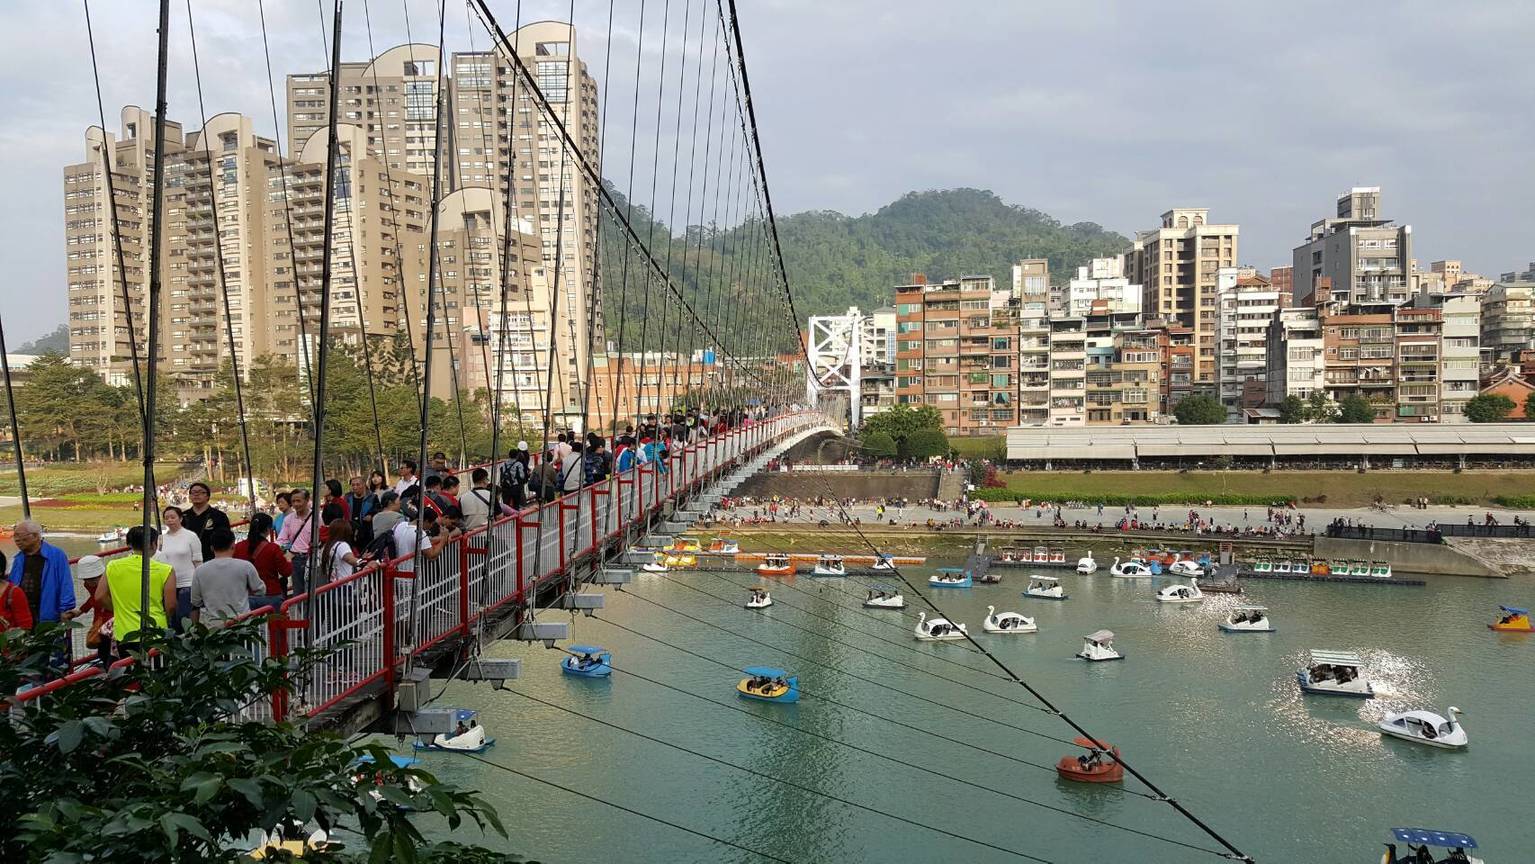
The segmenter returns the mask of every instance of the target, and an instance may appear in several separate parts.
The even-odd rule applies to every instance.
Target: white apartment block
[[[1270,325],[1279,310],[1280,296],[1268,281],[1250,268],[1226,267],[1217,272],[1218,321],[1217,326],[1219,348],[1217,359],[1220,400],[1227,409],[1228,419],[1235,420],[1241,415],[1243,390],[1248,380],[1265,381],[1268,363],[1267,347]]]
[[[1143,286],[1131,283],[1123,274],[1123,261],[1119,258],[1097,258],[1077,270],[1077,275],[1068,283],[1063,301],[1065,315],[1083,317],[1090,315],[1127,313],[1141,314]]]
[[[1462,422],[1465,402],[1478,394],[1480,385],[1480,332],[1481,310],[1480,296],[1475,295],[1451,295],[1443,298],[1441,305],[1443,321],[1441,420],[1445,422]]]
[[[1084,320],[1079,318],[1056,318],[1048,321],[1049,339],[1047,352],[1049,367],[1049,425],[1057,427],[1086,426],[1086,376],[1087,340]]]
[[[1322,326],[1315,309],[1310,307],[1291,307],[1279,310],[1271,319],[1266,347],[1267,361],[1266,385],[1268,406],[1276,407],[1290,396],[1306,399],[1314,392],[1324,388],[1325,356]]]

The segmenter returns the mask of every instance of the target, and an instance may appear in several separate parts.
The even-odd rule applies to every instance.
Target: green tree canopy
[[[1281,424],[1295,424],[1304,422],[1308,418],[1306,413],[1307,407],[1306,402],[1299,395],[1288,395],[1280,404],[1278,410]]]
[[[898,455],[898,445],[891,435],[882,431],[877,431],[863,435],[862,448],[866,455],[876,458],[892,458]]]
[[[1333,422],[1339,411],[1337,404],[1331,400],[1328,394],[1322,390],[1312,391],[1306,403],[1306,419],[1311,422]]]
[[[941,429],[933,428],[924,428],[913,431],[902,443],[900,451],[902,456],[913,459],[927,459],[932,457],[946,455],[950,449],[947,437]]]
[[[1338,406],[1339,410],[1334,420],[1339,423],[1372,423],[1375,419],[1375,412],[1368,401],[1358,395],[1352,395],[1344,399]]]
[[[1480,423],[1499,422],[1506,420],[1514,407],[1514,403],[1509,397],[1498,394],[1480,394],[1467,401],[1463,410],[1464,415],[1469,422]]]
[[[1226,408],[1214,397],[1206,394],[1197,393],[1184,397],[1174,408],[1174,416],[1181,425],[1211,425],[1224,423],[1227,417]]]
[[[942,416],[936,408],[930,405],[919,405],[915,406],[898,404],[885,410],[867,417],[862,425],[862,432],[867,435],[877,432],[882,432],[888,435],[899,445],[916,431],[942,428]]]
[[[120,673],[85,679],[15,711],[0,727],[0,788],[6,789],[7,819],[0,831],[0,859],[9,862],[233,862],[245,860],[250,835],[288,824],[323,827],[343,847],[325,852],[323,860],[354,864],[366,861],[469,862],[480,864],[521,860],[489,849],[426,840],[404,808],[437,813],[451,829],[469,821],[504,835],[495,810],[477,795],[440,782],[422,770],[396,768],[385,749],[375,744],[354,745],[333,733],[305,730],[292,724],[240,719],[240,706],[270,700],[291,674],[303,675],[319,657],[304,654],[296,670],[280,659],[255,660],[255,648],[264,634],[261,622],[251,621],[225,628],[195,628],[186,636],[159,642],[157,664],[140,662]],[[12,693],[42,672],[62,635],[57,625],[31,632],[12,630],[0,636],[0,692]],[[371,757],[364,782],[354,780],[357,763]]]

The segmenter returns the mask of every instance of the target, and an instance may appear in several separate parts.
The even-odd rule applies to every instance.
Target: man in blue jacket
[[[43,541],[40,524],[33,520],[24,520],[15,524],[13,539],[19,551],[12,563],[9,580],[12,585],[20,588],[27,598],[35,626],[40,623],[66,621],[73,617],[76,603],[73,588],[73,580],[67,556],[62,550]]]

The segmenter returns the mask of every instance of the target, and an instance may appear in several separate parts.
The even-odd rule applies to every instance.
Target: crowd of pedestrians
[[[201,480],[178,487],[187,504],[162,507],[159,529],[136,525],[126,531],[127,552],[107,560],[93,554],[81,557],[72,572],[66,553],[44,540],[42,527],[32,519],[16,523],[13,536],[19,552],[10,563],[0,556],[0,629],[27,628],[92,614],[85,641],[105,663],[131,652],[148,632],[182,632],[196,622],[212,626],[349,577],[370,562],[396,560],[399,571],[414,572],[416,557],[435,559],[456,537],[504,517],[649,462],[665,473],[670,454],[678,448],[761,418],[764,410],[713,411],[697,410],[662,416],[648,415],[609,440],[595,433],[562,432],[537,454],[522,440],[498,464],[496,478],[484,466],[470,470],[467,489],[442,452],[435,452],[423,471],[413,460],[400,460],[393,485],[382,472],[325,481],[318,502],[307,488],[283,489],[251,515],[244,538],[236,538],[227,513],[210,504],[211,488]],[[146,607],[143,576],[147,557],[149,580]],[[76,598],[75,576],[86,590],[84,598]],[[69,652],[61,645],[60,663]]]

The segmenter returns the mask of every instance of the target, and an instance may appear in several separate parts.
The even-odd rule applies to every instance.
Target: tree
[[[1278,409],[1280,422],[1286,424],[1296,424],[1305,422],[1307,406],[1305,400],[1298,396],[1292,394],[1284,399],[1280,404]]]
[[[1375,419],[1375,412],[1368,401],[1359,395],[1352,395],[1344,399],[1339,405],[1339,412],[1334,418],[1334,422],[1341,423],[1372,423]]]
[[[882,432],[888,435],[900,446],[914,433],[920,430],[942,430],[942,415],[935,407],[928,405],[913,406],[898,404],[886,410],[867,417],[862,425],[862,432],[867,435],[877,432]]]
[[[1338,408],[1325,391],[1319,390],[1311,392],[1306,405],[1306,419],[1311,422],[1332,422],[1338,412]]]
[[[326,861],[509,862],[520,859],[494,851],[425,839],[403,808],[435,812],[453,829],[468,820],[505,836],[498,817],[485,800],[415,769],[398,769],[380,745],[353,745],[334,733],[307,731],[293,724],[239,719],[239,708],[269,700],[293,674],[304,675],[319,655],[299,655],[297,668],[290,671],[283,660],[254,659],[263,624],[252,621],[225,628],[194,627],[189,635],[159,642],[156,663],[139,662],[122,672],[85,679],[15,711],[0,728],[0,787],[6,788],[8,817],[0,832],[0,859],[10,862],[232,862],[243,860],[248,835],[283,825],[319,825],[346,845]],[[14,629],[0,636],[0,692],[11,693],[44,670],[63,633],[55,626],[31,633]],[[363,782],[354,781],[355,767],[364,756],[373,759]]]
[[[1472,398],[1466,402],[1463,411],[1464,415],[1469,422],[1480,423],[1500,422],[1507,419],[1507,415],[1514,407],[1514,403],[1509,397],[1498,394],[1481,394]]]
[[[931,428],[917,429],[903,441],[901,447],[901,456],[913,459],[927,459],[932,457],[946,455],[950,449],[947,437],[941,429]]]
[[[876,458],[893,458],[898,455],[898,447],[896,442],[887,432],[877,431],[863,436],[862,443],[862,449],[866,455]]]
[[[1225,423],[1227,416],[1226,409],[1215,397],[1206,394],[1196,393],[1185,397],[1174,407],[1174,414],[1178,422],[1183,425],[1211,425]]]
[[[1535,420],[1535,399],[1527,398],[1524,407],[1525,420]]]

